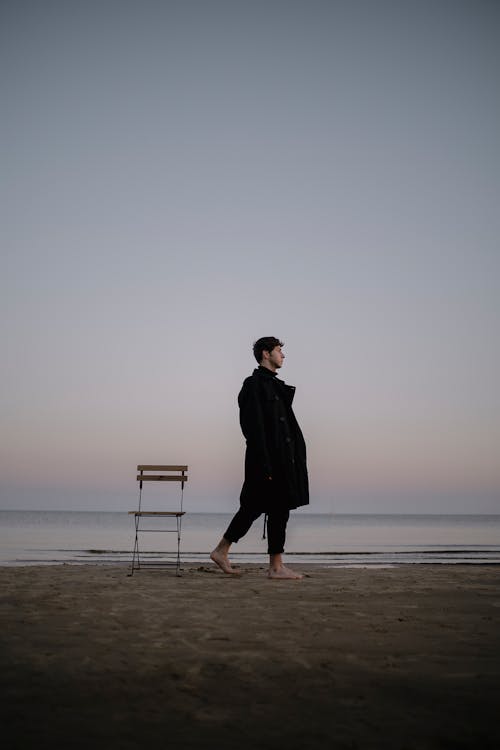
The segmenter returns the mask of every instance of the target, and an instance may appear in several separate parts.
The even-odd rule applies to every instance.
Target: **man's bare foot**
[[[211,552],[210,556],[211,560],[215,563],[221,568],[224,573],[236,575],[240,575],[240,571],[232,567],[232,566],[227,555],[217,549],[216,549]]]
[[[283,565],[281,565],[275,568],[271,567],[269,568],[268,577],[274,579],[302,579],[304,576],[301,574],[295,572]]]

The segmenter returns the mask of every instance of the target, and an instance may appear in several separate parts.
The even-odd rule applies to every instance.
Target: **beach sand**
[[[243,565],[241,578],[225,576],[210,564],[186,567],[178,579],[171,570],[143,570],[128,578],[122,566],[69,566],[0,568],[2,610],[2,740],[6,749],[57,748],[221,748],[235,750],[270,748],[376,748],[460,750],[500,748],[500,627],[500,566],[405,566],[383,569],[329,569],[302,565],[303,581],[269,581],[262,565]]]

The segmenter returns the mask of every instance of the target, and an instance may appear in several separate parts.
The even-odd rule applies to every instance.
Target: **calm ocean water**
[[[286,555],[293,562],[313,562],[328,566],[384,566],[400,564],[449,563],[500,564],[500,515],[347,515],[309,514],[298,511],[292,514],[288,529]],[[0,565],[119,563],[125,565],[130,562],[134,536],[133,518],[125,512],[35,511],[0,511]],[[181,549],[183,562],[205,562],[231,519],[231,514],[187,513],[183,520]],[[266,543],[262,538],[262,517],[254,525],[246,538],[232,547],[232,557],[237,562],[266,562]],[[151,561],[175,550],[175,534],[153,534],[144,534],[142,548]]]

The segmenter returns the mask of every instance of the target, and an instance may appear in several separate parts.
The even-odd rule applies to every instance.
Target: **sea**
[[[298,511],[292,513],[287,531],[286,558],[290,564],[314,563],[326,567],[390,567],[408,564],[500,564],[500,515],[311,514]],[[3,510],[0,514],[0,566],[112,564],[131,565],[135,534],[134,518],[126,512]],[[232,514],[188,512],[182,517],[181,540],[181,563],[209,563],[209,553],[220,539],[231,518]],[[169,561],[175,558],[177,543],[175,523],[147,519],[148,529],[155,533],[139,535],[142,559],[154,562]],[[266,542],[263,538],[263,516],[254,523],[247,536],[231,548],[231,558],[236,563],[267,562]]]

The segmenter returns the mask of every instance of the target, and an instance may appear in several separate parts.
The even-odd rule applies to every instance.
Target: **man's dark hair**
[[[285,346],[279,339],[275,337],[270,336],[268,337],[263,337],[259,339],[254,343],[253,348],[253,352],[256,359],[259,364],[261,363],[262,359],[262,355],[263,351],[271,352],[276,346]]]

